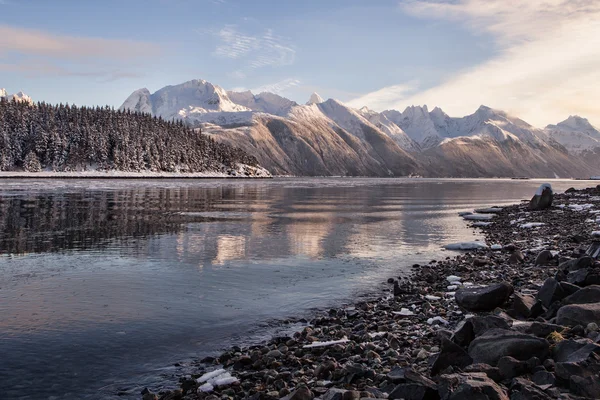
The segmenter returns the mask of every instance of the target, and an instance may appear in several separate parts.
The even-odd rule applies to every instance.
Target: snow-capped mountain
[[[32,98],[21,91],[15,94],[9,95],[6,90],[7,89],[1,88],[0,89],[0,98],[4,98],[9,101],[15,100],[19,102],[26,102],[32,104],[33,102]]]
[[[576,153],[589,152],[596,148],[600,148],[600,131],[590,124],[587,119],[577,116],[569,116],[567,119],[555,125],[548,125],[545,129],[546,134],[551,138],[555,140],[566,148],[570,152]]]
[[[313,92],[310,97],[306,104],[307,105],[315,104],[319,104],[324,102],[324,100],[318,93],[314,92]]]
[[[409,106],[404,111],[390,110],[379,113],[368,108],[354,109],[335,99],[324,100],[315,92],[303,106],[274,93],[230,92],[203,80],[194,80],[180,85],[166,87],[152,94],[146,89],[135,91],[120,108],[150,113],[168,119],[182,119],[193,125],[202,127],[203,132],[211,135],[217,140],[237,146],[258,158],[260,164],[276,174],[313,175],[365,175],[392,176],[414,174],[429,176],[501,176],[562,177],[598,175],[594,167],[568,153],[569,146],[560,138],[582,133],[600,142],[600,133],[584,121],[568,120],[551,129],[541,130],[500,110],[482,106],[472,114],[459,118],[450,117],[437,107],[430,111],[426,106]],[[594,144],[590,140],[581,146]]]

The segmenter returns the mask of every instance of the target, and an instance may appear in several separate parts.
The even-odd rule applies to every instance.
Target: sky
[[[303,104],[313,91],[325,98],[336,98],[356,108],[366,106],[379,111],[417,105],[439,106],[451,116],[470,115],[482,104],[509,112],[538,127],[564,120],[570,115],[586,116],[592,124],[600,127],[600,0],[314,0],[292,1],[274,0],[114,0],[92,1],[70,0],[0,0],[0,85],[10,93],[23,91],[35,100],[83,105],[110,105],[118,107],[134,90],[145,87],[153,92],[165,86],[178,84],[193,79],[205,79],[228,90],[272,91]]]

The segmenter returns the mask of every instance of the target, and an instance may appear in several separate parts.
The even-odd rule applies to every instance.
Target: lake
[[[363,296],[377,295],[388,289],[387,278],[408,274],[411,265],[454,255],[440,248],[446,243],[476,239],[481,236],[456,214],[476,207],[508,204],[530,198],[542,180],[446,180],[351,178],[284,178],[261,180],[0,180],[0,395],[1,399],[138,398],[140,388],[174,385],[173,377],[190,369],[190,360],[216,354],[227,345],[256,343],[275,333],[299,328],[285,319],[308,317],[317,310],[344,304]],[[595,186],[595,182],[552,180],[555,190]]]

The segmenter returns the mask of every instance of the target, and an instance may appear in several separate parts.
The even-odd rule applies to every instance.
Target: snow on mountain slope
[[[192,123],[198,123],[218,120],[224,123],[246,123],[251,120],[251,109],[235,103],[230,100],[225,90],[204,80],[192,80],[179,85],[165,87],[150,95],[148,89],[141,89],[134,92],[123,104],[120,109],[128,109],[143,112],[150,112],[154,115],[168,120],[173,119],[182,119]],[[232,115],[241,111],[241,115]],[[232,113],[228,115],[222,113]]]
[[[291,108],[297,105],[297,103],[288,99],[273,93],[263,92],[255,96],[251,91],[239,92],[228,91],[227,94],[230,100],[234,103],[242,106],[254,111],[267,113],[280,116],[284,116],[289,112]]]
[[[314,92],[313,92],[310,97],[306,104],[307,105],[315,104],[319,104],[324,102],[324,100],[318,93]]]
[[[587,119],[577,116],[569,116],[567,119],[555,125],[548,125],[545,129],[546,134],[552,139],[556,141],[562,145],[570,152],[577,154],[584,152],[588,152],[600,147],[600,131],[590,124]]]
[[[383,113],[379,113],[369,109],[366,106],[358,110],[361,115],[388,136],[402,148],[407,151],[414,152],[420,151],[419,145],[413,140],[396,124],[387,118]]]
[[[6,97],[7,96],[7,92],[6,89],[2,88],[0,88],[0,98]]]

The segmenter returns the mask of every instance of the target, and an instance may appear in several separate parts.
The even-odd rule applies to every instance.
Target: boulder
[[[537,299],[530,295],[515,293],[513,303],[513,307],[516,312],[521,315],[527,318],[535,318],[543,313],[543,306],[541,301]]]
[[[560,285],[564,292],[567,296],[574,294],[576,292],[581,289],[579,286],[575,285],[565,281],[562,281],[561,280]]]
[[[600,354],[600,346],[587,339],[574,340],[570,339],[560,341],[553,349],[553,359],[557,362],[578,362],[586,360],[593,353]]]
[[[509,259],[509,263],[515,265],[513,264],[518,264],[523,262],[525,259],[524,255],[523,254],[520,250],[516,250],[510,255]]]
[[[540,186],[531,200],[529,204],[529,210],[543,210],[548,208],[552,205],[553,199],[553,194],[551,186],[549,183],[545,183]]]
[[[296,390],[283,398],[283,399],[288,400],[313,400],[314,396],[314,395],[308,387],[304,385],[300,385]]]
[[[567,282],[579,286],[586,286],[586,281],[591,271],[587,268],[583,268],[573,271],[569,272],[567,275]]]
[[[516,378],[512,380],[510,387],[510,400],[549,400],[553,398],[546,393],[540,388],[536,386],[529,381],[524,378]]]
[[[539,265],[543,266],[552,264],[554,260],[554,256],[550,250],[542,250],[538,255],[535,260],[534,265]]]
[[[470,399],[503,400],[509,400],[507,393],[498,385],[483,373],[459,373],[455,374],[441,375],[439,385],[439,397],[443,400],[466,400]]]
[[[541,370],[532,374],[532,381],[537,385],[553,385],[556,383],[556,379],[553,373],[547,371],[543,371]]]
[[[499,371],[501,375],[504,379],[511,379],[522,375],[528,372],[529,368],[527,361],[521,361],[509,356],[506,356],[499,359],[497,364]]]
[[[592,322],[598,323],[600,320],[600,303],[591,303],[589,304],[573,304],[564,306],[559,309],[556,318],[556,323],[558,324],[572,327],[577,325],[581,325],[585,326]]]
[[[571,392],[577,395],[593,399],[600,399],[600,377],[596,376],[589,376],[585,377],[577,376],[571,376],[569,386]]]
[[[563,300],[563,304],[567,305],[572,304],[584,304],[595,303],[600,302],[600,285],[592,285],[587,287],[583,288],[568,296]]]
[[[558,281],[554,278],[547,278],[538,292],[537,297],[547,309],[554,301],[561,300],[564,296],[564,292]]]
[[[404,372],[405,382],[399,384],[388,394],[388,399],[422,400],[430,399],[434,400],[439,398],[436,383],[410,369],[406,369]]]
[[[586,251],[586,254],[595,259],[598,259],[600,256],[600,241],[594,241],[588,248]]]
[[[476,364],[472,364],[464,368],[463,371],[467,373],[476,372],[484,373],[491,379],[497,382],[501,382],[503,378],[501,375],[498,367],[493,367],[487,364],[481,363]]]
[[[565,262],[560,263],[559,268],[560,269],[568,272],[575,271],[582,268],[586,268],[590,267],[593,263],[593,258],[587,255],[582,257],[565,261]]]
[[[506,356],[510,356],[522,361],[530,359],[532,357],[537,357],[542,360],[545,359],[549,351],[549,343],[544,339],[518,332],[502,329],[491,329],[475,339],[469,346],[468,351],[469,355],[473,358],[474,363],[485,363],[493,366],[497,365],[499,359]]]
[[[488,311],[500,306],[506,302],[513,291],[513,287],[509,284],[505,282],[478,288],[459,289],[455,294],[455,298],[458,305],[470,311]]]
[[[581,361],[579,362],[559,362],[555,364],[555,376],[564,382],[568,382],[572,376],[577,376],[584,377],[596,375],[600,372],[600,365],[596,362]]]
[[[534,321],[531,325],[525,332],[532,334],[538,337],[547,337],[550,333],[555,332],[562,332],[566,327],[559,325],[542,322]]]
[[[490,315],[483,316],[475,316],[461,322],[450,339],[461,346],[468,346],[475,337],[480,335],[490,329],[496,328],[509,329],[510,327],[507,321],[501,317]]]
[[[474,361],[464,349],[450,340],[443,338],[441,342],[441,352],[436,357],[432,364],[431,371],[431,375],[434,376],[445,370],[450,366],[457,367],[462,369],[471,364]]]

